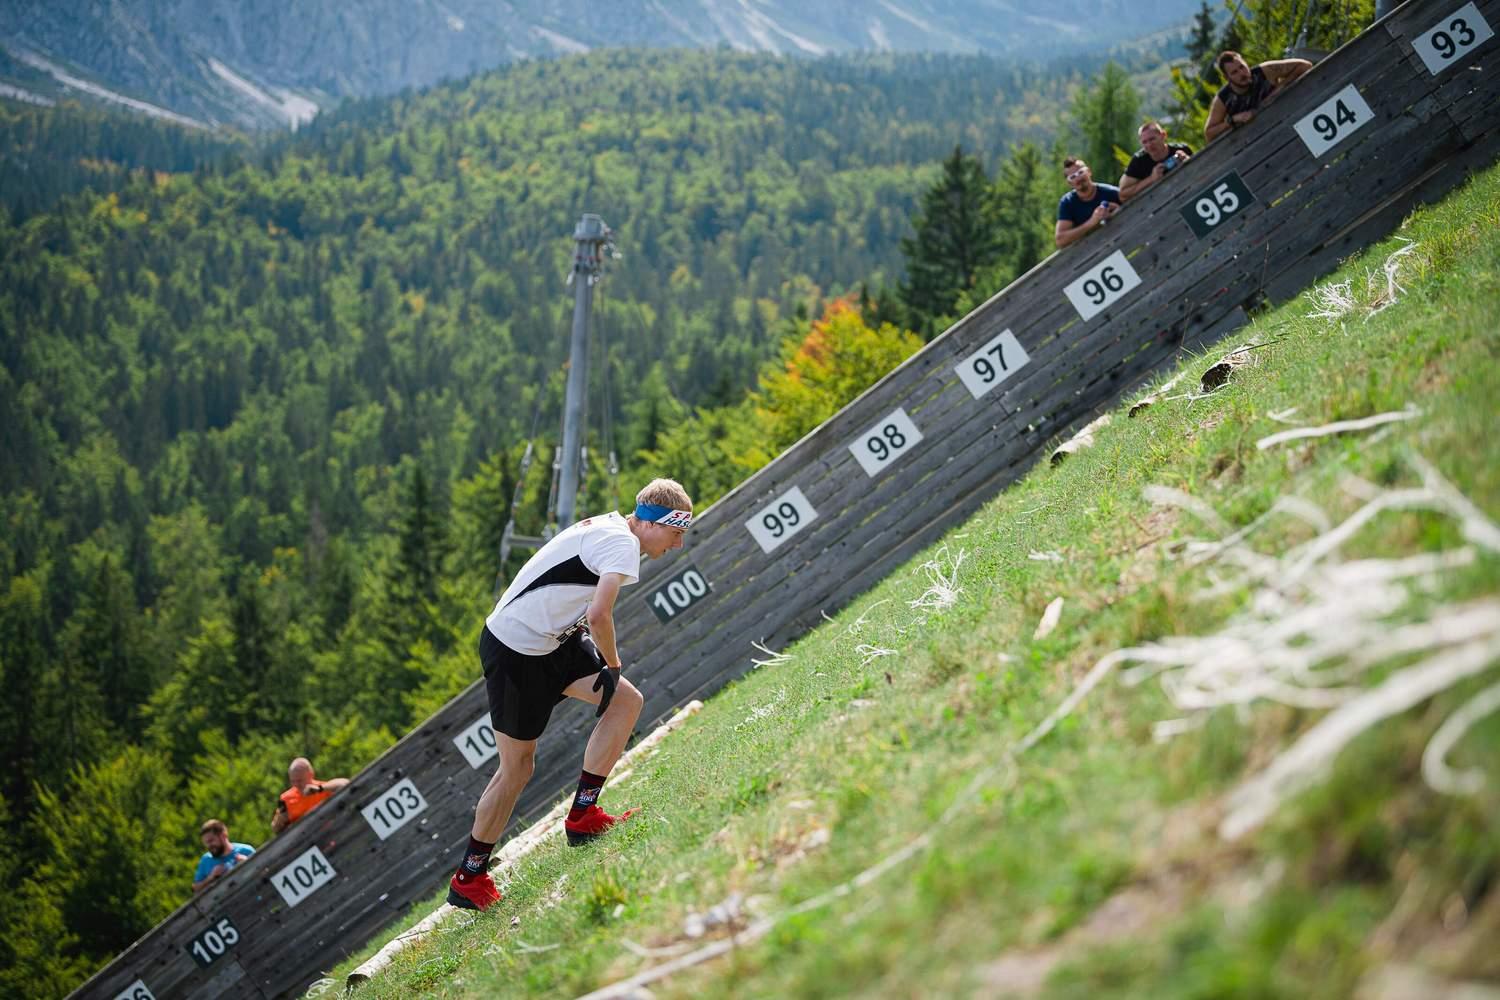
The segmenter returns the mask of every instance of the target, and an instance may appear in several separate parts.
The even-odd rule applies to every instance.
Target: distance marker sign
[[[202,932],[187,945],[186,949],[200,966],[207,967],[225,954],[240,941],[240,934],[229,917],[222,917],[214,924]]]
[[[336,872],[318,847],[314,846],[304,852],[272,877],[273,883],[289,907],[295,907],[317,889],[336,878]]]
[[[664,624],[710,593],[711,587],[701,572],[690,564],[652,592],[646,599],[657,618]]]
[[[1457,9],[1412,41],[1413,47],[1431,74],[1435,76],[1452,67],[1461,64],[1467,53],[1493,37],[1493,30],[1472,2]]]
[[[1192,231],[1201,239],[1209,236],[1222,224],[1231,219],[1257,200],[1236,171],[1230,171],[1195,196],[1179,209]]]
[[[426,809],[427,803],[410,778],[404,778],[393,785],[360,811],[362,815],[380,839],[385,840]]]
[[[1295,124],[1295,130],[1315,158],[1320,157],[1345,140],[1348,136],[1374,119],[1372,110],[1354,85],[1349,84]]]
[[[497,744],[489,715],[485,714],[467,728],[453,738],[453,742],[471,768],[479,768],[488,760],[497,755]]]
[[[872,477],[893,462],[922,439],[922,435],[903,408],[898,408],[860,436],[858,440],[848,446],[850,451],[868,476]]]
[[[1065,294],[1075,307],[1083,320],[1089,320],[1141,284],[1141,280],[1122,251],[1116,251],[1065,288]]]
[[[746,527],[766,554],[770,553],[809,525],[818,515],[798,486],[793,487],[746,521]]]
[[[1028,363],[1029,357],[1011,330],[1006,329],[958,364],[955,369],[960,379],[976,400],[984,396],[1011,376],[1014,372]]]

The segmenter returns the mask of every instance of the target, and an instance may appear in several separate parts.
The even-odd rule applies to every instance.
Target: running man
[[[612,817],[596,804],[600,790],[627,743],[644,702],[638,688],[619,676],[623,666],[615,641],[613,610],[620,588],[638,581],[641,555],[656,559],[681,546],[692,517],[692,502],[681,485],[670,479],[655,479],[638,493],[635,513],[625,518],[614,512],[580,521],[559,533],[528,560],[489,615],[478,639],[500,766],[479,799],[467,850],[449,884],[448,903],[468,909],[486,910],[502,898],[487,870],[490,854],[505,829],[519,795],[533,774],[536,743],[556,706],[565,696],[598,705],[596,726],[587,744],[574,802],[563,826],[570,846],[588,843],[636,810]]]

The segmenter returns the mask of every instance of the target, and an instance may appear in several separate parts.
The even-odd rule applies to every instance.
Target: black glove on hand
[[[603,691],[596,713],[596,718],[601,717],[607,709],[616,689],[619,680],[620,670],[616,668],[611,668],[606,665],[602,667],[592,687],[592,691]]]

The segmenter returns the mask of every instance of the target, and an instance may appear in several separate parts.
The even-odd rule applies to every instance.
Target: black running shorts
[[[552,654],[528,655],[511,650],[483,625],[479,642],[479,652],[486,684],[492,725],[495,731],[519,740],[536,740],[545,729],[555,706],[564,699],[564,689],[579,678],[596,676],[605,663],[591,637],[581,629],[573,633]]]

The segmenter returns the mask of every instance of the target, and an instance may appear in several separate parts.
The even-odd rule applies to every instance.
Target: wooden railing
[[[1291,296],[1347,255],[1391,230],[1416,202],[1440,196],[1500,154],[1500,48],[1490,30],[1500,25],[1500,1],[1411,0],[1293,84],[1252,123],[1215,142],[1080,243],[1049,258],[958,323],[701,515],[683,552],[648,567],[617,609],[618,640],[631,676],[647,696],[643,729],[689,699],[705,697],[750,669],[755,639],[777,647],[794,640],[956,525],[1028,468],[1054,436],[1106,407],[1181,350],[1206,344],[1243,321],[1246,307]],[[338,955],[350,954],[412,903],[441,890],[465,843],[474,804],[495,763],[483,689],[477,682],[358,775],[350,786],[160,924],[77,991],[80,998],[277,997],[300,992]],[[536,771],[509,833],[548,805],[577,772],[591,712],[578,704],[560,709],[538,747]]]

